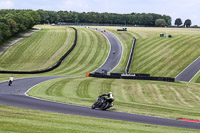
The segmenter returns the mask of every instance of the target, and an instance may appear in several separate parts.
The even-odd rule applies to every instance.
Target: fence
[[[128,61],[125,71],[125,73],[127,73],[128,75],[130,67],[131,64],[134,51],[136,42],[136,38],[134,37],[132,46],[131,50]]]

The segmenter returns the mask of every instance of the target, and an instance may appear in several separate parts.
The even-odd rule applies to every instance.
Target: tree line
[[[105,13],[91,12],[82,12],[82,13],[70,11],[47,11],[40,9],[36,11],[30,10],[20,10],[10,9],[12,10],[7,9],[3,9],[1,10],[0,11],[0,46],[3,41],[4,41],[18,33],[24,31],[31,28],[35,25],[40,23],[41,24],[56,23],[54,24],[63,23],[73,23],[80,24],[84,23],[105,24],[109,24],[113,25],[117,24],[122,25],[134,25],[138,26],[157,27],[171,26],[171,22],[172,20],[170,16],[157,14],[153,13],[137,13],[123,14],[111,13],[103,12]],[[184,24],[185,27],[190,27],[191,23],[192,23],[191,20],[187,19]],[[182,25],[182,21],[179,17],[175,22],[175,25],[179,26]]]
[[[192,22],[190,19],[186,19],[184,23],[185,24],[182,23],[182,22],[181,18],[177,18],[175,21],[175,25],[178,27],[180,27],[182,24],[184,25],[183,26],[184,27],[189,28],[191,26]],[[198,26],[197,25],[197,27],[198,27]]]
[[[82,23],[86,23],[105,24],[115,24],[130,25],[149,26],[167,26],[171,25],[171,18],[170,16],[157,14],[151,13],[145,14],[147,13],[138,13],[124,14],[110,13],[104,12],[106,13],[88,12],[81,12],[83,13],[68,11],[57,11],[59,12],[53,11],[45,11],[41,9],[36,11],[40,14],[41,19],[40,23],[42,24],[53,23],[57,24],[58,22],[69,23],[78,23],[76,24]]]
[[[6,40],[12,36],[14,36],[16,34],[31,28],[35,25],[39,23],[40,21],[40,16],[37,11],[29,10],[18,10],[10,9],[12,10],[7,9],[4,9],[0,10],[0,45]]]

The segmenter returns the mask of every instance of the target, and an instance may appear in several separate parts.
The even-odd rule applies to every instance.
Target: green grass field
[[[110,46],[107,39],[100,33],[96,31],[89,29],[81,28],[77,28],[78,32],[78,38],[77,45],[73,51],[69,54],[60,67],[47,74],[50,75],[83,75],[87,73],[91,72],[95,70],[104,63],[108,55],[108,53],[110,50]]]
[[[87,73],[95,70],[104,63],[108,55],[110,48],[108,41],[101,33],[89,29],[81,28],[76,27],[78,31],[78,38],[77,45],[73,51],[67,57],[62,63],[60,67],[50,72],[41,74],[29,75],[6,74],[0,74],[0,81],[7,80],[11,75],[15,78],[20,78],[37,76],[60,75],[83,75]],[[60,47],[57,49],[52,49],[45,53],[47,58],[43,58],[40,63],[36,61],[41,59],[38,55],[37,49],[34,45],[29,46],[29,39],[33,40],[33,44],[35,43],[34,39],[38,32],[28,38],[25,39],[19,42],[19,45],[18,44],[14,45],[3,54],[5,55],[0,56],[0,62],[5,62],[0,65],[0,70],[27,70],[27,71],[37,69],[45,68],[47,68],[53,64],[58,61],[58,60],[69,48],[73,44],[74,40],[74,33],[73,29],[68,29],[68,33],[64,33],[67,31],[64,27],[53,27],[39,26],[35,26],[38,27],[44,28],[44,30],[40,31],[42,35],[41,37],[43,41],[48,40],[49,36],[49,31],[53,36],[57,36],[61,34],[66,35],[65,37],[66,41],[60,44]],[[23,62],[26,58],[26,57],[18,56],[18,59],[16,61],[11,57],[9,55],[10,51],[12,51],[12,55],[18,55],[19,51],[18,50],[18,45],[20,50],[23,46],[24,45],[33,51],[27,63],[26,69],[21,68],[22,64],[18,64],[18,62]],[[45,49],[49,49],[50,45],[45,45],[41,44]],[[54,39],[58,41],[60,37]],[[26,52],[27,57],[30,53]],[[34,60],[35,57],[38,60]],[[14,62],[10,62],[11,59]],[[42,64],[43,61],[46,64]],[[2,66],[6,66],[3,69]],[[23,43],[22,47],[20,44]],[[59,32],[54,32],[54,30]],[[36,65],[29,65],[34,64]],[[53,53],[51,54],[48,53]]]
[[[157,133],[164,132],[169,133],[173,132],[180,133],[186,133],[190,132],[190,133],[194,132],[195,133],[199,131],[197,130],[178,128],[157,126],[153,125],[143,124],[128,122],[113,120],[96,118],[79,116],[62,114],[52,113],[48,112],[36,111],[11,107],[0,105],[0,132],[3,133],[16,133],[14,132],[21,133],[57,133],[97,133],[95,132],[102,133],[150,133],[152,132]]]
[[[74,38],[74,33],[73,29],[66,29],[62,27],[52,27],[48,26],[46,27],[42,27],[42,30],[37,32],[30,36],[25,39],[22,40],[17,43],[10,48],[6,50],[2,56],[0,56],[0,69],[3,70],[26,70],[30,71],[31,70],[35,70],[47,68],[55,64],[56,61],[69,49],[73,42]]]
[[[130,70],[131,73],[148,73],[154,76],[176,77],[180,72],[200,56],[200,29],[194,29],[172,28],[141,28],[129,27],[127,32],[120,31],[116,31],[118,27],[99,27],[108,30],[112,32],[117,35],[123,44],[125,48],[123,58],[127,60],[127,54],[129,54],[130,48],[132,45],[133,36],[137,38],[137,40],[134,55]],[[172,36],[172,38],[160,38],[160,33],[164,33]],[[121,63],[116,69],[123,68],[126,63],[123,59]]]
[[[77,78],[64,78],[56,79],[41,83],[40,85],[36,86],[27,93],[32,96],[33,96],[65,103],[86,106],[91,106],[95,102],[97,97],[101,94],[111,91],[114,93],[115,99],[114,106],[113,110],[124,112],[140,114],[170,118],[176,119],[181,118],[193,119],[200,120],[200,112],[199,114],[200,104],[199,102],[200,98],[200,84],[184,83],[171,83],[165,82],[147,81],[127,80],[113,79],[109,79],[89,78],[83,77]]]

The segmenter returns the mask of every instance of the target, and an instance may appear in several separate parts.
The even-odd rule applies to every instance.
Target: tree
[[[155,24],[155,25],[159,27],[163,27],[167,25],[166,21],[164,20],[166,19],[156,19]]]
[[[190,19],[186,19],[188,20],[185,20],[184,25],[184,27],[188,27],[187,28],[191,26],[192,23]]]
[[[182,20],[179,18],[178,17],[175,21],[175,26],[176,24],[178,28],[181,24],[182,26]]]
[[[41,23],[40,16],[38,13],[38,12],[31,10],[23,10],[7,9],[3,9],[1,10],[0,11],[0,46],[1,44],[1,43],[8,39],[16,34],[31,28],[36,24],[38,24],[40,21]]]
[[[43,24],[48,23],[49,19],[49,15],[47,11],[42,11],[44,10],[40,9],[36,11],[39,13],[37,14],[39,14],[41,19],[40,20],[41,22],[39,23]]]
[[[172,21],[171,17],[166,15],[163,15],[163,19],[165,19],[165,20],[167,24],[167,25],[171,25],[171,21]]]

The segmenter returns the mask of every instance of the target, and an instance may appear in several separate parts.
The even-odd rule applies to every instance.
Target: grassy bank
[[[4,54],[5,55],[0,56],[1,61],[0,68],[2,70],[27,70],[27,71],[35,69],[47,68],[56,62],[69,48],[72,44],[74,40],[74,33],[73,29],[68,28],[67,30],[63,27],[58,27],[40,26],[43,30],[38,32],[27,38],[20,41],[20,44],[16,44],[8,49]],[[107,39],[100,33],[90,29],[80,28],[76,27],[78,31],[78,36],[77,45],[75,48],[67,57],[62,63],[60,67],[50,72],[41,74],[28,75],[6,74],[0,74],[0,81],[7,80],[11,75],[15,78],[34,77],[38,76],[65,75],[83,75],[86,73],[91,72],[95,70],[104,63],[108,55],[109,50],[110,46]],[[54,42],[65,36],[66,41],[60,44],[58,49],[48,48],[52,46],[48,43],[50,38],[55,35],[58,37],[53,37]],[[26,52],[19,51],[25,47],[30,50]],[[42,48],[43,45],[44,50],[38,53],[38,49]],[[31,39],[34,43],[30,45],[29,40]],[[41,36],[41,41],[37,39]],[[63,34],[63,37],[58,35]],[[24,56],[19,56],[23,53]],[[36,43],[38,41],[42,44]],[[57,45],[52,43],[52,45]],[[32,50],[32,52],[29,51]],[[44,55],[39,54],[45,54]],[[25,65],[22,64],[25,63]]]
[[[18,42],[14,45],[5,51],[3,55],[0,56],[0,69],[3,70],[26,70],[30,71],[31,70],[35,70],[47,68],[54,64],[70,47],[72,44],[74,39],[74,33],[73,29],[67,29],[67,30],[63,27],[58,27],[42,26],[40,31],[39,31],[28,37]]]
[[[78,32],[78,36],[77,45],[73,51],[69,54],[60,67],[46,74],[50,75],[54,74],[55,75],[82,75],[91,72],[95,70],[104,63],[108,55],[109,49],[110,51],[110,46],[107,39],[100,33],[96,31],[89,29],[81,28],[77,28]]]
[[[131,73],[148,73],[154,76],[158,76],[175,77],[190,64],[200,56],[200,37],[199,39],[200,34],[199,29],[190,29],[168,28],[147,28],[129,27],[127,32],[120,31],[116,31],[118,27],[99,27],[108,30],[112,32],[117,35],[125,47],[123,55],[123,59],[117,69],[122,68],[124,69],[124,65],[127,63],[123,60],[127,60],[127,54],[129,54],[130,49],[134,35],[137,39],[137,41],[134,54],[133,59],[130,70]],[[172,38],[159,38],[160,33],[164,33],[172,36]]]
[[[87,78],[81,77],[79,78],[62,78],[48,81],[40,84],[32,89],[28,92],[29,95],[51,100],[73,104],[85,106],[91,106],[93,102],[95,102],[98,95],[112,91],[115,97],[115,105],[113,109],[118,111],[132,113],[149,115],[175,119],[180,118],[196,119],[200,120],[200,112],[199,114],[200,104],[199,102],[200,98],[200,84],[184,83],[171,83],[165,82],[145,81],[129,80],[109,79]]]

